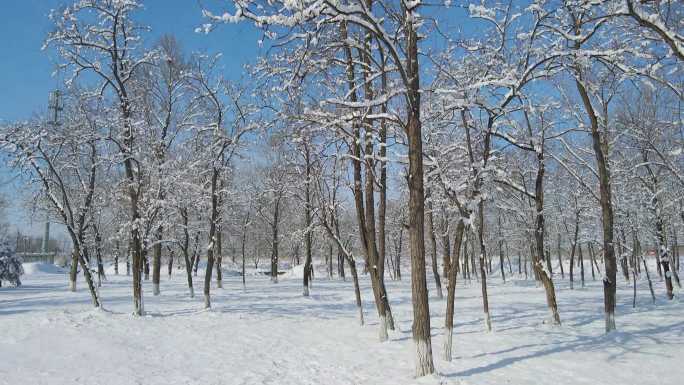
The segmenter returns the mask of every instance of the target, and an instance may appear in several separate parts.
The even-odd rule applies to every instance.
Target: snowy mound
[[[304,264],[300,264],[295,266],[285,272],[284,277],[289,278],[299,279],[303,279],[304,273]]]
[[[107,266],[105,266],[105,274],[108,275],[114,275],[116,270],[115,269],[114,263],[112,263]],[[118,264],[118,268],[119,274],[126,274],[126,263],[125,261],[123,262],[119,262]]]
[[[34,262],[32,263],[23,263],[23,267],[25,274],[29,275],[36,274],[63,274],[66,272],[64,269],[53,264],[40,262]]]

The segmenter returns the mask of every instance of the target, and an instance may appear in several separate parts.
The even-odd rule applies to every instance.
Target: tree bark
[[[354,140],[350,146],[352,151],[353,181],[354,179],[353,192],[360,240],[364,250],[365,261],[365,269],[377,264],[377,250],[375,246],[375,218],[367,213],[374,213],[374,207],[364,207],[364,199],[362,175],[361,144],[365,142],[361,136],[361,122],[355,121],[353,125]],[[380,283],[377,268],[371,268],[371,282],[376,306],[380,320],[379,325],[379,338],[382,342],[387,340],[387,313]],[[356,89],[354,61],[351,50],[350,45],[344,44],[347,79],[350,100],[354,103],[358,101]],[[374,202],[373,196],[373,179],[366,181],[366,190],[370,190],[370,194],[366,194],[366,201]],[[340,34],[343,40],[348,40],[347,23],[343,21],[340,25]],[[372,178],[373,170],[366,169],[366,175]],[[368,239],[371,232],[374,239]],[[372,224],[372,232],[368,228]]]
[[[245,251],[246,246],[247,228],[247,224],[249,221],[249,211],[248,213],[244,223],[243,224],[243,229],[241,243],[241,254],[242,260],[241,269],[243,288],[244,289],[246,288],[245,265],[246,254]]]
[[[271,280],[274,284],[278,282],[278,262],[279,254],[278,256],[279,236],[278,231],[280,198],[277,198],[274,205],[273,221],[271,225],[272,229],[272,233],[271,266]]]
[[[609,332],[616,329],[615,320],[616,294],[616,273],[617,269],[614,246],[613,231],[614,227],[613,223],[614,219],[612,203],[611,181],[607,158],[608,154],[608,140],[599,128],[599,122],[588,93],[583,83],[583,74],[580,68],[576,68],[578,77],[575,82],[578,91],[590,120],[592,143],[596,159],[596,166],[599,177],[599,193],[602,216],[603,243],[605,276],[603,280],[604,296],[605,331]],[[580,41],[576,42],[576,48],[579,49]]]
[[[395,260],[395,278],[400,281],[401,279],[401,257],[403,242],[403,223],[402,226],[399,231],[398,247],[396,251]]]
[[[591,271],[592,276],[592,280],[595,280],[595,272],[594,265],[598,266],[595,260],[595,256],[592,243],[590,242],[589,242],[587,247],[589,252]]]
[[[492,329],[491,319],[489,309],[487,286],[487,280],[485,268],[486,248],[484,240],[484,203],[481,199],[478,204],[478,226],[477,233],[480,252],[479,257],[481,288],[483,304],[483,308],[485,327],[487,331],[491,331]]]
[[[657,262],[661,267],[665,278],[666,290],[667,299],[672,300],[674,297],[673,291],[672,274],[670,270],[670,259],[669,259],[666,245],[664,227],[662,218],[658,214],[656,217],[656,234],[658,242],[657,258]]]
[[[643,263],[644,269],[647,279],[649,287],[650,292],[652,297],[653,304],[655,304],[656,300],[656,299],[652,283],[645,258],[641,255],[641,259]]]
[[[535,197],[536,219],[535,237],[537,258],[534,262],[534,268],[545,289],[547,304],[551,313],[552,324],[557,325],[561,324],[556,301],[555,287],[552,278],[551,269],[543,270],[542,263],[544,256],[545,217],[544,214],[544,190],[543,185],[545,169],[543,150],[537,152],[537,164],[538,168],[535,183]],[[550,268],[550,256],[547,252],[547,268]]]
[[[69,290],[72,292],[76,292],[77,288],[77,278],[78,274],[79,258],[78,254],[74,251],[73,253],[72,251],[72,259],[71,261],[69,277],[70,277],[70,283]]]
[[[444,358],[447,362],[452,360],[453,321],[455,294],[456,280],[459,264],[459,255],[465,226],[462,219],[458,221],[454,241],[454,254],[449,267],[450,271],[448,275],[447,304],[445,319],[445,329]]]
[[[145,282],[149,280],[150,272],[150,268],[148,254],[149,251],[147,245],[145,241],[143,241],[142,256],[144,278]]]
[[[85,280],[90,292],[92,303],[95,308],[101,308],[101,302],[98,291],[93,281],[92,276],[84,258],[79,248],[75,248],[74,253],[76,253],[78,257],[78,261],[83,271]]]
[[[560,230],[557,235],[557,250],[558,256],[559,266],[561,273],[561,278],[564,279],[564,270],[562,257],[561,246],[561,237]]]
[[[446,281],[449,282],[449,275],[451,268],[451,247],[449,233],[449,224],[447,214],[443,212],[442,224],[441,226],[442,236],[441,236],[443,252],[443,276]]]
[[[306,254],[303,276],[303,296],[309,296],[311,274],[312,268],[312,241],[311,226],[312,222],[311,203],[311,193],[310,189],[311,177],[311,161],[309,147],[305,142],[304,147],[306,177],[305,186],[305,220],[306,232],[305,236]]]
[[[585,286],[585,280],[584,265],[584,261],[581,244],[578,244],[579,261],[580,267],[581,283],[581,287],[584,288]]]
[[[406,35],[407,39],[406,50],[407,59],[406,70],[408,81],[407,87],[408,109],[407,129],[409,168],[408,182],[409,196],[409,233],[411,257],[411,276],[413,315],[413,338],[416,348],[416,376],[419,377],[434,373],[430,329],[430,315],[428,299],[425,265],[424,230],[424,204],[425,198],[424,189],[422,131],[420,117],[420,93],[418,47],[418,35],[414,27],[413,21],[409,20],[406,24]],[[412,10],[405,13],[415,12]]]
[[[119,268],[118,263],[119,265],[120,247],[120,243],[118,239],[115,242],[115,246],[114,263],[114,267],[115,275],[119,275]]]
[[[500,269],[500,273],[504,284],[506,281],[504,266],[504,262],[503,239],[503,234],[501,221],[501,217],[499,214],[498,218],[499,236],[498,245],[499,249]]]
[[[436,237],[434,227],[434,218],[432,205],[431,201],[428,201],[427,213],[428,227],[430,247],[430,251],[432,270],[435,282],[438,299],[442,299],[443,297],[441,283],[437,261],[437,248]],[[429,188],[427,195],[431,195],[430,194]]]
[[[185,267],[186,275],[190,298],[194,298],[194,291],[192,274],[193,262],[190,256],[189,249],[190,237],[188,227],[188,211],[186,207],[182,207],[179,211],[182,220],[183,228],[183,235],[184,233],[182,248],[185,263]]]
[[[222,242],[222,233],[220,228],[218,227],[216,237],[217,241],[216,248],[217,253],[216,258],[217,288],[223,288],[222,277],[223,279],[222,264],[223,253]]]
[[[577,246],[579,231],[579,212],[576,212],[575,225],[572,243],[571,247],[570,262],[569,270],[570,286],[571,289],[574,289],[574,275],[575,255]]]
[[[204,305],[206,309],[211,308],[211,299],[210,295],[211,283],[215,258],[215,252],[217,244],[217,223],[219,218],[218,197],[218,181],[220,173],[220,169],[216,166],[212,166],[211,193],[211,211],[209,233],[209,246],[207,252],[207,263],[204,282]]]
[[[346,278],[344,264],[345,260],[344,259],[343,253],[340,246],[338,246],[337,254],[338,264],[338,276],[344,281],[346,281]]]
[[[171,278],[173,271],[174,254],[174,250],[167,246],[167,250],[169,254],[168,265],[168,273],[169,279]]]
[[[153,275],[152,279],[153,283],[153,295],[158,296],[160,293],[160,283],[161,261],[161,257],[163,233],[163,228],[161,225],[157,227],[155,235],[155,243],[153,251]]]
[[[126,260],[126,275],[129,276],[130,276],[131,271],[131,262],[132,248],[129,246],[129,248],[127,249]],[[131,242],[129,242],[129,244],[130,246]]]
[[[102,240],[99,231],[98,227],[93,223],[92,227],[95,234],[95,242],[97,269],[98,281],[97,286],[98,288],[102,286],[102,280],[106,278],[105,275],[103,260],[102,255]]]

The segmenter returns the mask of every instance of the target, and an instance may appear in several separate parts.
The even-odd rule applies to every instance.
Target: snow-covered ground
[[[409,278],[399,282],[386,280],[398,327],[387,343],[377,343],[377,320],[367,277],[361,277],[367,326],[358,326],[351,281],[328,280],[319,272],[309,298],[302,297],[301,280],[285,273],[275,285],[266,276],[247,276],[247,289],[243,290],[240,276],[226,274],[223,289],[213,289],[213,310],[203,311],[201,295],[194,299],[188,297],[183,274],[163,278],[161,296],[151,296],[151,282],[145,282],[145,305],[148,315],[141,318],[132,317],[130,277],[110,275],[101,290],[105,311],[93,311],[81,277],[78,293],[67,292],[67,278],[61,270],[30,266],[20,288],[0,288],[0,384],[24,385],[53,384],[327,384],[515,384],[621,384],[678,384],[684,377],[684,306],[680,300],[664,301],[664,285],[654,277],[658,302],[652,306],[645,280],[639,283],[637,309],[631,309],[631,286],[620,282],[617,320],[618,332],[603,334],[603,297],[600,282],[589,279],[586,288],[569,290],[567,281],[557,282],[562,327],[552,327],[544,323],[548,313],[543,290],[530,281],[515,277],[503,285],[498,277],[491,277],[489,289],[494,332],[484,332],[479,283],[459,280],[456,301],[453,362],[442,361],[444,300],[437,299],[431,285],[433,349],[438,376],[414,380],[413,345],[411,339],[411,298]]]

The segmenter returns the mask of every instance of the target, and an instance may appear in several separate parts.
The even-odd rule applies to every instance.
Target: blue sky
[[[48,16],[51,10],[69,2],[68,0],[0,0],[0,86],[0,122],[16,121],[30,118],[37,113],[42,114],[46,112],[48,93],[59,86],[60,79],[51,77],[58,59],[53,52],[40,50],[45,38],[52,27]],[[200,2],[196,0],[146,0],[142,11],[137,14],[139,22],[152,28],[146,41],[154,42],[157,37],[167,33],[175,35],[185,50],[189,52],[196,51],[212,53],[222,52],[221,65],[227,78],[238,78],[243,73],[242,66],[254,60],[260,54],[257,43],[260,33],[249,23],[222,25],[209,35],[195,33],[194,29],[204,22],[201,13]],[[22,231],[39,234],[41,219],[32,220],[29,213],[13,198],[13,204],[9,211],[10,220]],[[0,167],[0,191],[12,198],[22,195],[22,185],[3,163]],[[219,0],[203,0],[202,4],[218,10],[229,2]]]
[[[41,51],[42,42],[52,27],[48,15],[51,9],[59,7],[66,0],[1,0],[0,5],[0,50],[3,54],[0,63],[0,120],[9,121],[27,118],[36,112],[43,112],[46,108],[48,92],[59,85],[59,80],[51,76],[57,62],[56,56],[52,52]],[[242,65],[254,59],[258,54],[257,41],[260,35],[250,23],[224,25],[208,35],[195,33],[194,29],[203,22],[199,2],[195,0],[146,0],[144,4],[145,9],[138,13],[138,20],[152,29],[147,41],[154,41],[156,37],[166,33],[174,34],[187,51],[224,52],[223,63],[227,77],[237,77],[242,71]],[[205,0],[204,4],[212,6],[227,4],[225,1]]]
[[[46,112],[49,92],[59,87],[62,79],[51,76],[59,60],[53,51],[40,51],[45,38],[52,27],[48,16],[51,10],[74,0],[0,0],[0,79],[0,123],[27,119]],[[230,4],[228,0],[145,0],[143,10],[135,15],[139,23],[151,27],[151,32],[143,38],[150,44],[163,34],[174,34],[186,52],[222,53],[220,64],[225,76],[230,79],[242,77],[244,64],[254,61],[260,53],[257,42],[261,37],[260,32],[249,22],[221,25],[208,35],[194,32],[195,28],[207,21],[202,18],[201,5],[217,13]],[[29,195],[24,186],[0,159],[0,191],[11,198],[10,218],[14,225],[25,232],[39,235],[42,219],[33,220],[30,213],[22,207],[20,200],[12,198]],[[451,33],[465,29],[477,30],[462,8],[452,7],[447,10],[439,7],[425,9],[425,13],[439,19],[440,28]]]

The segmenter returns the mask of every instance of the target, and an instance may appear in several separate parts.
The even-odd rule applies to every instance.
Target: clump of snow
[[[115,264],[113,263],[111,264],[105,268],[105,275],[111,275],[115,274]],[[124,261],[118,263],[118,270],[119,274],[126,274],[126,262]]]
[[[305,265],[302,264],[294,266],[292,268],[287,271],[284,275],[285,278],[296,279],[303,279],[304,273],[304,266]]]
[[[60,267],[50,263],[38,262],[31,263],[23,263],[23,267],[25,274],[29,275],[38,274],[62,274],[66,273],[66,270]]]

